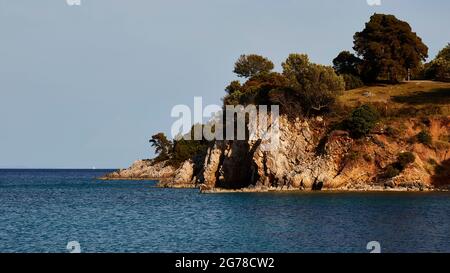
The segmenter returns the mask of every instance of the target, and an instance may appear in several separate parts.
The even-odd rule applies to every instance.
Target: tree
[[[449,43],[441,50],[440,51],[436,57],[437,58],[442,58],[446,60],[449,60],[450,62],[450,43]]]
[[[241,55],[235,64],[234,72],[240,77],[248,78],[262,73],[268,73],[274,68],[274,64],[268,59],[259,55],[252,54],[248,55]]]
[[[444,81],[450,81],[450,43],[439,52],[434,60],[427,64],[426,63],[425,73],[425,77],[429,79]]]
[[[342,74],[345,84],[345,90],[349,90],[359,88],[363,86],[364,86],[364,84],[361,79],[357,76],[352,74]]]
[[[305,54],[291,54],[282,65],[283,69],[283,75],[288,79],[290,87],[299,97],[304,114],[309,115],[312,111],[321,112],[327,109],[335,102],[336,98],[345,88],[345,84],[342,78],[336,74],[332,67],[311,63],[307,55]]]
[[[285,77],[281,74],[277,72],[267,72],[258,74],[248,79],[243,85],[231,83],[226,89],[227,93],[223,100],[225,105],[250,104],[262,105],[265,104],[270,104],[269,92],[276,89],[284,89],[287,85],[287,81]]]
[[[173,166],[177,168],[185,161],[189,159],[193,160],[195,162],[200,163],[197,161],[205,161],[201,160],[206,154],[208,148],[211,142],[205,139],[203,135],[201,140],[195,140],[195,131],[199,129],[201,133],[205,125],[201,124],[194,124],[191,129],[187,134],[191,136],[189,140],[182,138],[174,140],[173,145],[173,151],[170,158],[168,163]]]
[[[346,129],[350,132],[351,136],[355,138],[361,138],[369,134],[379,120],[380,116],[377,110],[373,106],[369,105],[363,105],[353,110],[349,118],[344,121],[344,125]]]
[[[409,70],[414,69],[423,61],[428,57],[428,48],[411,28],[408,23],[400,20],[392,15],[374,14],[361,32],[357,32],[354,36],[354,50],[363,58],[362,67],[362,75],[365,80],[369,82],[373,82],[382,79],[387,79],[388,81],[397,82],[406,76]]]
[[[231,82],[225,89],[225,91],[229,94],[233,94],[235,92],[240,90],[242,86],[241,85],[239,81],[235,80]]]
[[[359,67],[362,61],[361,59],[357,57],[353,54],[348,51],[343,51],[338,54],[338,55],[333,61],[333,66],[336,72],[337,73],[341,75],[344,74],[348,74],[356,76],[360,75],[359,74]]]
[[[172,144],[170,140],[168,140],[164,133],[159,133],[154,135],[153,135],[151,139],[148,141],[152,144],[150,145],[155,148],[155,153],[158,154],[156,158],[155,159],[159,161],[168,160],[172,149]]]

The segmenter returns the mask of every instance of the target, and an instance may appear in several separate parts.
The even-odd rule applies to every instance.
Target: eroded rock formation
[[[361,140],[354,140],[344,131],[329,131],[330,125],[323,118],[301,119],[290,119],[282,114],[280,118],[280,133],[279,142],[275,149],[262,149],[265,141],[216,141],[206,154],[203,165],[197,167],[190,160],[185,162],[177,170],[163,163],[154,164],[150,161],[137,161],[128,169],[111,174],[107,178],[115,179],[127,177],[139,179],[152,178],[160,178],[163,187],[199,187],[205,192],[236,190],[247,191],[296,190],[426,190],[438,185],[447,187],[439,181],[435,181],[435,171],[444,161],[448,161],[450,156],[450,146],[447,141],[440,141],[450,136],[450,119],[446,117],[430,119],[425,126],[422,120],[413,118],[394,122],[390,124],[380,124],[373,134]],[[412,152],[415,156],[415,162],[406,167],[400,174],[392,178],[383,177],[386,167],[397,160],[398,154],[406,151]],[[411,140],[426,126],[430,132],[435,144],[428,146]],[[390,136],[383,131],[389,126],[400,129],[398,135]]]

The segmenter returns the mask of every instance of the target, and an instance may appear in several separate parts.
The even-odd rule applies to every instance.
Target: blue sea
[[[195,189],[157,189],[154,181],[101,181],[94,179],[110,171],[106,170],[0,170],[0,252],[69,252],[66,248],[69,241],[78,241],[83,252],[296,252],[370,252],[366,248],[368,241],[378,241],[382,252],[450,252],[450,193],[259,193],[201,194]]]

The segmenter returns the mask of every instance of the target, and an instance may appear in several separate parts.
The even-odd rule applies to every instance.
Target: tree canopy
[[[444,81],[450,81],[450,43],[445,47],[437,54],[436,58],[429,63],[425,65],[425,77],[429,79]]]
[[[268,73],[274,68],[274,64],[268,59],[262,56],[254,54],[248,55],[241,55],[235,64],[234,72],[240,77],[249,78],[256,75],[263,73]]]
[[[304,110],[305,114],[309,114],[313,111],[322,111],[329,107],[335,102],[336,98],[345,88],[345,84],[343,78],[337,75],[332,67],[311,63],[307,55],[305,54],[291,54],[282,65],[283,69],[283,75],[289,80],[290,86],[300,97],[300,102]]]
[[[153,135],[149,141],[151,144],[151,146],[155,148],[155,152],[157,155],[156,159],[161,161],[169,159],[169,156],[171,152],[172,148],[172,142],[169,140],[167,138],[164,134],[165,133],[158,133],[154,135]]]
[[[232,81],[225,89],[225,91],[229,94],[231,94],[235,92],[240,90],[241,88],[242,87],[240,82],[236,80]]]
[[[333,61],[333,66],[336,72],[341,75],[345,74],[349,74],[354,75],[356,76],[360,74],[359,72],[360,68],[359,67],[362,61],[361,59],[355,56],[355,55],[348,51],[343,51],[339,53],[339,54]]]
[[[378,14],[374,14],[361,32],[357,32],[354,36],[354,49],[363,59],[362,66],[363,76],[366,81],[372,82],[382,79],[390,81],[398,81],[402,79],[407,75],[408,69],[414,69],[423,61],[428,57],[428,48],[412,29],[408,23],[400,20],[392,15]]]

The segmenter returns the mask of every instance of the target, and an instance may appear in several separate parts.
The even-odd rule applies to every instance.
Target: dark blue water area
[[[450,193],[257,193],[201,194],[195,189],[156,189],[154,181],[102,181],[94,179],[104,174],[109,170],[0,170],[0,252],[67,252],[66,246],[69,241],[79,241],[82,252],[332,252],[368,252],[365,247],[369,241],[379,241],[382,252],[450,252]]]

